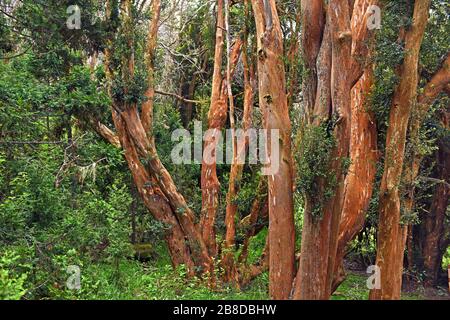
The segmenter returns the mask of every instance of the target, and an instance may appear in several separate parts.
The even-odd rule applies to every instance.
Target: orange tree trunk
[[[344,199],[338,237],[338,243],[333,275],[332,292],[336,290],[339,285],[345,278],[345,271],[343,265],[343,261],[348,243],[360,232],[364,225],[367,210],[372,194],[376,171],[376,163],[378,159],[377,144],[377,129],[374,115],[369,110],[369,96],[373,81],[373,65],[369,63],[363,67],[364,72],[351,90],[351,114],[350,163],[345,181]],[[366,33],[367,28],[368,6],[378,4],[378,1],[356,1],[354,6],[351,24],[353,41],[352,56],[371,56],[373,49],[373,37],[368,38]],[[366,44],[360,42],[367,38]]]
[[[224,0],[218,0],[217,25],[214,64],[214,69],[210,109],[208,115],[208,127],[210,134],[205,137],[204,150],[201,174],[202,204],[201,223],[202,235],[208,249],[209,254],[214,258],[217,254],[217,247],[215,229],[215,224],[219,201],[220,183],[217,176],[217,151],[220,146],[220,142],[221,131],[226,124],[228,107],[228,82],[222,75],[222,69],[224,38],[224,19],[223,15],[224,7]],[[230,55],[229,75],[229,79],[233,78],[234,73],[241,51],[243,41],[239,38],[234,41],[233,49]]]
[[[333,293],[345,278],[345,272],[343,268],[343,260],[345,256],[348,243],[361,231],[364,226],[365,218],[372,194],[376,171],[376,164],[378,159],[377,144],[377,130],[374,115],[368,109],[368,97],[373,81],[373,70],[369,68],[355,86],[352,91],[352,117],[350,151],[350,156],[351,162],[348,174],[345,180],[345,187],[344,204],[339,228],[338,245],[334,270],[334,278],[332,288]]]
[[[155,52],[157,43],[158,35],[158,28],[160,20],[161,4],[161,0],[153,0],[151,9],[152,15],[152,20],[149,26],[149,30],[147,42],[146,61],[148,76],[147,80],[148,84],[145,94],[147,100],[143,102],[142,107],[141,116],[142,122],[144,129],[149,135],[153,139],[152,127],[153,119],[153,108],[155,91],[154,84],[154,68]]]
[[[224,81],[222,74],[222,64],[224,48],[224,0],[217,0],[217,14],[216,37],[214,63],[214,70],[212,84],[212,90],[210,107],[208,115],[208,128],[214,131],[217,136],[213,136],[205,137],[204,150],[201,174],[202,204],[201,221],[202,236],[207,246],[209,254],[216,257],[217,251],[215,228],[215,221],[218,208],[220,186],[216,170],[216,165],[217,159],[216,150],[219,144],[218,135],[226,122],[227,116],[227,98],[222,91],[222,85]]]
[[[156,220],[164,223],[168,228],[166,238],[173,266],[176,267],[182,264],[185,264],[191,274],[194,270],[194,264],[191,258],[190,251],[185,240],[185,235],[172,210],[166,199],[160,190],[149,183],[152,180],[145,168],[141,163],[138,155],[132,144],[127,136],[124,125],[123,120],[118,116],[116,112],[113,112],[113,119],[124,150],[124,154],[133,177],[134,182],[146,208],[150,211]]]
[[[381,276],[381,289],[371,289],[370,299],[400,299],[401,290],[404,252],[407,230],[401,223],[401,215],[399,190],[404,162],[406,138],[407,129],[413,104],[416,99],[416,92],[418,84],[418,67],[419,53],[427,22],[431,0],[415,1],[413,22],[411,28],[406,32],[405,41],[405,59],[401,68],[400,82],[394,94],[390,115],[386,141],[386,146],[384,172],[380,189],[378,237],[376,265],[380,268]]]
[[[117,131],[136,185],[146,205],[158,220],[172,224],[175,238],[171,243],[177,247],[171,248],[171,252],[178,252],[181,257],[185,256],[185,264],[189,267],[194,263],[204,271],[210,269],[211,261],[200,233],[195,224],[194,214],[189,208],[181,194],[177,191],[176,187],[170,175],[164,167],[159,159],[153,139],[149,138],[138,113],[136,103],[129,101],[118,100],[112,97],[113,117]],[[132,4],[130,0],[121,2],[121,32],[127,41],[128,50],[121,58],[120,68],[122,75],[123,88],[125,95],[134,76],[134,36],[132,10]],[[105,58],[105,68],[108,81],[108,91],[111,96],[111,84],[113,80],[112,64],[113,42],[109,38]],[[107,1],[107,18],[111,19],[111,2]],[[153,81],[148,81],[148,87],[153,86]],[[189,242],[186,243],[182,238],[187,238]],[[153,68],[151,62],[147,68]],[[179,261],[172,257],[176,264]],[[149,70],[151,75],[154,70]],[[148,115],[152,120],[152,114]]]
[[[333,142],[324,147],[329,148],[328,164],[309,163],[309,167],[326,166],[322,169],[333,176],[325,178],[321,176],[315,176],[310,188],[306,192],[306,201],[299,268],[296,279],[294,291],[294,299],[328,299],[331,294],[336,262],[337,251],[345,249],[345,245],[338,247],[338,238],[342,212],[344,207],[344,183],[346,174],[345,165],[349,157],[351,134],[351,90],[365,72],[364,62],[368,51],[367,42],[372,34],[367,31],[367,7],[376,1],[357,0],[353,2],[341,1],[317,1],[302,1],[303,20],[303,50],[307,73],[303,87],[308,126],[314,128],[320,127],[332,136]],[[349,205],[355,208],[362,204],[348,197]],[[353,150],[357,153],[362,143],[354,140]],[[363,163],[353,163],[354,168],[364,166],[365,159],[355,159]],[[299,172],[299,180],[306,178]],[[352,130],[360,130],[355,124]],[[353,117],[357,118],[358,112]],[[356,223],[356,219],[350,223]]]
[[[233,162],[231,167],[227,197],[225,222],[226,228],[226,232],[223,256],[223,264],[225,271],[225,281],[229,281],[236,277],[236,269],[234,257],[234,252],[236,232],[236,221],[238,212],[238,208],[236,199],[238,195],[244,167],[244,163],[240,159],[245,159],[249,142],[249,140],[246,136],[243,141],[237,141],[237,137],[233,136],[233,142],[237,144],[233,149]],[[248,60],[247,52],[248,36],[246,29],[242,52],[242,60],[244,68],[244,112],[242,122],[242,129],[244,133],[248,131],[252,124],[253,107],[254,101],[254,90],[253,86],[255,82],[255,75],[253,66]],[[248,11],[247,2],[246,4],[246,11]],[[248,242],[248,237],[243,241]]]
[[[364,81],[365,62],[368,55],[368,44],[373,35],[367,29],[368,6],[377,2],[373,0],[339,1],[302,1],[303,47],[303,55],[307,71],[303,86],[307,127],[314,128],[313,132],[326,130],[334,141],[323,147],[329,149],[328,159],[321,169],[331,175],[326,178],[321,175],[314,175],[312,183],[305,185],[310,180],[299,170],[299,183],[303,184],[306,201],[299,268],[296,279],[294,291],[294,299],[328,299],[332,291],[332,285],[338,262],[343,254],[350,234],[340,237],[341,216],[351,202],[351,208],[356,210],[343,215],[347,222],[346,229],[358,229],[358,224],[366,202],[366,197],[357,202],[349,196],[345,202],[345,186],[353,185],[358,181],[351,177],[345,180],[347,172],[345,164],[348,160],[357,160],[352,162],[353,170],[366,170],[367,160],[356,155],[365,148],[364,144],[374,139],[372,130],[361,140],[360,135],[368,126],[367,119],[357,110],[355,102],[352,110],[351,99],[353,85],[358,84],[354,90]],[[316,173],[318,164],[314,162],[307,165]],[[308,158],[300,152],[301,162]],[[372,180],[372,175],[369,171],[367,179]],[[306,143],[307,137],[303,137],[301,143]],[[364,158],[373,156],[365,153]],[[350,144],[353,148],[350,156]],[[350,120],[355,120],[352,127]],[[369,180],[363,185],[370,185]],[[355,99],[360,95],[353,94]]]
[[[433,103],[442,91],[444,91],[450,80],[450,54],[448,54],[442,65],[425,86],[423,92],[419,96],[410,120],[409,129],[409,154],[404,168],[403,183],[406,189],[405,191],[404,208],[406,213],[412,213],[414,209],[415,199],[415,187],[421,164],[425,155],[418,152],[417,147],[420,143],[419,138],[419,134],[421,126]],[[413,240],[412,225],[410,225],[408,235],[408,267],[410,270],[413,266],[412,244]]]
[[[280,153],[275,155],[269,147],[268,155],[270,162],[279,161],[279,170],[268,178],[269,226],[269,294],[272,299],[288,299],[290,294],[294,277],[294,265],[295,235],[293,215],[293,197],[291,139],[291,127],[288,110],[285,83],[285,73],[283,59],[283,47],[282,34],[275,0],[252,0],[252,4],[256,23],[258,43],[258,67],[259,89],[259,100],[263,115],[263,127],[268,130],[269,140],[271,130],[279,130]],[[267,144],[271,146],[270,139]]]

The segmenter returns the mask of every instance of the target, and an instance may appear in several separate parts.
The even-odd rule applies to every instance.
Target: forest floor
[[[64,298],[87,299],[104,299],[109,300],[113,299],[128,300],[268,300],[268,273],[263,274],[254,280],[248,287],[238,290],[234,288],[226,287],[212,291],[202,283],[195,280],[186,280],[183,270],[173,271],[170,265],[153,265],[130,260],[121,262],[118,273],[110,264],[98,265],[83,273],[82,280],[82,290],[71,297],[60,297]],[[368,300],[369,291],[366,286],[367,276],[360,273],[350,273],[345,281],[332,296],[332,300]],[[426,292],[422,289],[416,289],[415,291],[402,293],[402,300],[450,300],[448,293],[443,289],[437,289],[432,292]]]
[[[185,275],[185,270],[173,270],[167,255],[158,255],[146,262],[141,262],[131,259],[121,260],[114,268],[113,264],[102,263],[90,265],[82,271],[81,291],[65,292],[69,295],[60,296],[64,299],[104,299],[109,300],[113,299],[128,300],[268,300],[268,274],[264,273],[253,281],[249,286],[238,290],[232,287],[225,287],[215,290],[209,289],[204,283],[194,279],[188,280]],[[362,271],[351,271],[347,278],[332,297],[332,300],[367,300],[369,292],[366,285],[367,275]],[[402,300],[433,300],[450,299],[448,291],[443,288],[425,292],[419,285],[415,290],[402,293]]]

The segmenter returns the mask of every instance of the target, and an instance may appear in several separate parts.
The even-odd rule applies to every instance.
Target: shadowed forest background
[[[450,56],[450,5],[443,0],[0,0],[0,299],[283,299],[306,300],[329,299],[449,299],[450,259],[450,134],[449,130]],[[279,160],[279,172],[265,177],[260,164],[221,164],[214,152],[209,154],[216,161],[177,165],[172,162],[173,149],[181,142],[171,137],[175,130],[185,128],[194,133],[194,121],[201,121],[203,130],[254,129],[279,130],[279,154],[269,147],[267,157]],[[233,159],[249,155],[250,140],[233,137]],[[378,266],[379,278],[368,289],[368,266]],[[221,142],[208,136],[203,141],[204,150],[216,150]]]

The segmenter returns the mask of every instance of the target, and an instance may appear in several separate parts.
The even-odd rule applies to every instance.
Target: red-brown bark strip
[[[326,15],[323,23],[320,18],[314,21],[314,17],[304,17],[303,35],[302,39],[305,63],[308,68],[308,75],[304,81],[305,110],[308,115],[307,124],[317,126],[333,123],[332,133],[335,141],[335,147],[330,152],[330,169],[336,177],[332,197],[322,204],[320,218],[313,217],[313,204],[311,199],[306,199],[299,270],[297,274],[293,298],[298,299],[328,299],[331,294],[338,248],[339,227],[344,206],[344,184],[346,173],[343,169],[343,163],[349,156],[350,147],[352,110],[351,105],[351,90],[364,69],[367,57],[361,56],[365,52],[363,44],[373,35],[358,25],[367,19],[367,7],[374,1],[366,0],[348,1],[329,1],[327,5],[321,1],[302,1],[304,14],[322,6]],[[325,193],[325,182],[318,179],[317,183],[320,193]]]
[[[264,128],[271,132],[271,130],[279,130],[280,155],[273,154],[269,148],[268,156],[272,163],[278,159],[280,165],[278,172],[268,177],[269,225],[269,294],[272,299],[289,299],[294,277],[295,233],[293,215],[292,164],[291,141],[291,126],[289,116],[285,84],[286,84],[284,65],[282,58],[283,52],[282,34],[275,0],[252,0],[252,4],[256,23],[258,44],[258,62],[259,100],[263,115],[263,122]],[[270,146],[270,136],[267,143]]]
[[[376,265],[381,269],[381,289],[371,289],[370,299],[374,300],[395,299],[400,299],[402,278],[404,250],[407,232],[407,228],[401,225],[400,200],[399,190],[404,162],[407,131],[413,105],[416,99],[416,92],[418,84],[418,71],[419,53],[428,19],[430,4],[431,0],[415,1],[412,25],[405,35],[405,56],[400,75],[400,82],[394,94],[390,115],[386,141],[386,147],[384,171],[380,188],[379,223]]]
[[[226,231],[224,247],[223,264],[225,271],[225,281],[229,281],[236,277],[236,270],[233,251],[235,245],[237,209],[238,209],[236,201],[240,187],[244,165],[240,160],[245,158],[249,142],[248,136],[238,144],[237,137],[233,136],[233,162],[230,170],[230,174],[228,190],[226,202],[226,214],[225,219]],[[242,130],[245,132],[250,129],[252,122],[254,98],[254,91],[255,75],[253,66],[248,60],[247,49],[248,39],[247,30],[245,37],[242,50],[242,60],[244,67],[244,109],[242,123]],[[248,10],[248,6],[246,3],[246,10]],[[232,130],[236,129],[232,125]]]
[[[211,153],[203,156],[201,176],[202,202],[201,222],[200,222],[203,240],[206,244],[209,254],[213,257],[217,255],[217,248],[215,230],[215,222],[218,206],[220,185],[216,171],[216,149],[218,144],[217,137],[212,136],[206,138],[204,145],[204,150],[211,150]],[[216,37],[214,61],[214,67],[210,109],[208,115],[208,129],[214,129],[218,134],[226,121],[227,109],[226,96],[222,96],[222,84],[224,80],[222,74],[222,67],[224,47],[224,0],[217,0],[217,14]],[[207,161],[205,157],[209,158]]]
[[[351,113],[350,164],[345,181],[344,201],[339,229],[338,242],[332,287],[332,293],[345,278],[345,273],[342,265],[348,243],[361,231],[364,225],[366,213],[372,196],[376,170],[376,164],[379,157],[377,149],[377,128],[374,114],[370,112],[369,97],[373,82],[373,66],[371,60],[373,48],[373,41],[367,25],[370,5],[379,4],[376,0],[370,1],[355,1],[351,20],[352,40],[352,83],[356,77],[358,79],[351,93]],[[359,58],[366,57],[366,59]]]
[[[154,82],[155,64],[155,53],[157,44],[158,34],[158,28],[160,19],[161,7],[161,0],[152,0],[152,6],[151,8],[152,18],[151,22],[149,26],[149,30],[147,42],[146,58],[147,74],[148,72],[147,79],[148,84],[145,94],[146,101],[144,101],[142,105],[141,116],[142,122],[144,129],[149,135],[151,139],[153,139],[152,135],[153,111],[154,100],[155,92]]]
[[[376,164],[379,158],[377,148],[377,130],[374,116],[369,110],[368,101],[369,95],[373,82],[373,72],[369,68],[352,90],[352,119],[350,149],[350,155],[351,163],[348,174],[345,181],[345,188],[344,205],[340,224],[333,285],[332,286],[332,291],[336,290],[337,286],[346,278],[342,276],[342,265],[348,243],[361,231],[364,226],[366,213],[372,196],[376,170]]]

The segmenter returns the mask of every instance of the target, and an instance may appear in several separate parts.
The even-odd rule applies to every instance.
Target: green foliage
[[[366,284],[367,277],[360,275],[354,274],[350,274],[337,290],[332,297],[331,300],[368,300],[369,295],[369,291]]]
[[[104,21],[104,1],[84,0],[76,1],[82,10],[82,30],[69,30],[65,25],[69,0],[21,0],[12,20],[0,14],[0,56],[4,58],[17,54],[14,59],[5,59],[0,65],[0,232],[0,299],[268,299],[268,274],[264,273],[241,291],[225,286],[212,290],[201,279],[187,279],[184,266],[173,270],[164,240],[169,226],[154,220],[140,200],[122,152],[104,142],[91,131],[92,121],[100,120],[111,127],[111,98],[107,95],[104,66],[98,66],[93,75],[86,65],[93,53],[98,53],[100,61],[108,40],[112,40],[113,98],[119,102],[142,105],[148,77],[145,62],[149,14],[134,7],[132,20],[120,26],[118,1],[113,1],[112,21]],[[205,101],[194,108],[194,118],[205,120],[208,112],[216,26],[214,9],[201,1],[187,1],[180,17],[180,29],[171,47],[157,49],[155,60],[155,83],[183,95],[195,75],[196,87],[193,99]],[[398,38],[401,29],[410,29],[413,2],[408,0],[384,0],[382,29],[377,35],[375,83],[368,108],[375,113],[378,123],[380,153],[384,148],[385,135],[394,89],[398,82],[397,69],[405,57],[404,45]],[[304,129],[297,159],[298,178],[295,202],[295,217],[297,236],[301,233],[306,198],[315,218],[320,218],[323,206],[333,195],[336,184],[335,173],[330,169],[335,141],[331,133],[333,121],[318,127]],[[156,96],[153,134],[161,159],[194,212],[201,211],[200,165],[173,165],[170,155],[175,143],[168,139],[173,131],[182,127],[180,113],[184,105]],[[436,70],[448,50],[449,10],[446,1],[432,1],[430,19],[420,56],[421,88]],[[448,98],[440,98],[433,107],[417,141],[409,141],[406,154],[426,156],[421,175],[431,176],[435,169],[434,158],[437,141],[448,144],[449,131],[437,122],[438,113],[448,106]],[[376,190],[369,209],[366,228],[351,245],[351,257],[360,256],[366,264],[373,263],[376,248],[375,237],[377,225],[378,195]],[[240,181],[240,194],[233,200],[238,206],[237,222],[250,211],[259,179],[259,166],[246,165]],[[231,35],[234,39],[246,25],[249,32],[249,58],[255,58],[254,17],[245,17],[243,3],[236,3],[230,8]],[[299,9],[293,1],[277,1],[286,49],[295,41],[296,15]],[[366,276],[351,274],[332,299],[367,299]],[[402,215],[409,223],[428,208],[434,185],[416,182],[417,205],[414,212]],[[250,242],[248,263],[256,263],[264,250],[268,230],[265,226]],[[233,84],[237,116],[242,113],[242,68],[239,63]],[[289,84],[293,75],[304,77],[307,73],[300,59],[293,59],[293,64],[284,56]],[[66,284],[69,266],[78,266],[81,271],[81,290],[70,290]],[[220,198],[224,200],[228,189],[230,165],[217,165],[217,173],[221,183]],[[224,229],[225,201],[221,201],[216,224],[219,243]],[[302,115],[296,105],[290,109],[294,131],[302,130]],[[136,73],[132,76],[120,68],[133,53]],[[168,23],[169,27],[159,30],[165,37],[174,35],[177,24]],[[260,127],[262,122],[261,109],[255,108],[254,127]],[[241,245],[246,230],[238,229],[236,243]],[[172,7],[171,1],[163,1],[163,17]],[[343,171],[347,172],[351,160],[341,158]],[[294,88],[294,103],[300,98],[300,84]],[[443,259],[443,268],[450,262],[450,248]],[[377,186],[382,173],[382,163],[378,163]]]
[[[351,242],[349,246],[349,252],[348,259],[360,260],[365,266],[369,266],[374,264],[376,259],[376,248],[377,250],[376,236],[377,230],[373,227],[366,227],[358,236],[358,237]]]
[[[28,271],[24,271],[20,272],[18,269],[28,270],[29,266],[25,266],[18,263],[19,257],[15,252],[6,250],[8,251],[0,252],[0,300],[18,300],[23,297],[26,292],[24,285],[28,275]]]
[[[450,246],[449,246],[446,251],[444,255],[442,263],[442,267],[444,270],[448,269],[448,266],[450,266]]]
[[[326,124],[319,126],[311,126],[305,129],[301,139],[299,152],[296,156],[297,164],[297,187],[307,200],[311,202],[313,216],[320,218],[322,213],[322,206],[333,196],[333,192],[336,181],[335,173],[331,170],[332,152],[335,146],[335,139],[329,132]]]

